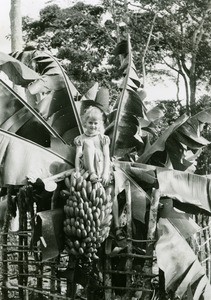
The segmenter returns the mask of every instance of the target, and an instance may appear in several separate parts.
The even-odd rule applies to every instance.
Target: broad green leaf
[[[176,228],[172,225],[168,219],[164,218],[160,218],[158,224],[158,241],[156,244],[156,248],[157,262],[160,269],[163,270],[165,277],[165,286],[167,291],[173,291],[177,297],[182,298],[189,286],[192,289],[194,297],[194,299],[200,299],[209,300],[211,293],[211,287],[208,279],[206,276],[204,269],[199,262],[195,254],[186,241],[180,234]]]
[[[167,139],[166,143],[166,147],[165,149],[168,154],[169,162],[167,159],[166,166],[171,163],[172,168],[177,170],[184,171],[193,163],[189,162],[189,164],[185,159],[184,155],[185,149],[184,145],[179,142],[176,135],[172,135]]]
[[[152,122],[153,122],[163,117],[165,113],[165,109],[166,110],[164,105],[163,104],[159,104],[157,105],[151,109],[147,111],[146,112],[147,119]]]
[[[166,141],[172,133],[188,119],[188,116],[184,115],[180,116],[175,122],[166,129],[163,133],[151,146],[146,149],[142,155],[140,155],[137,161],[141,163],[146,163],[155,152],[164,151],[165,149]]]
[[[145,223],[145,213],[146,215],[147,206],[150,202],[150,198],[146,192],[137,184],[127,172],[125,172],[125,166],[124,162],[120,162],[116,161],[115,164],[114,179],[115,177],[115,186],[116,194],[120,193],[121,191],[125,189],[127,179],[130,183],[131,190],[132,208],[132,212],[133,218],[142,222],[143,223]]]
[[[0,52],[0,70],[4,72],[12,82],[19,85],[26,86],[31,82],[39,78],[41,76],[38,74],[34,71],[21,62],[11,56],[6,54],[2,52]]]
[[[192,119],[196,119],[200,122],[202,123],[206,123],[210,124],[211,122],[211,108],[206,108],[208,109],[205,109],[199,112],[190,118]]]
[[[63,209],[52,209],[50,210],[44,211],[37,213],[36,218],[37,216],[37,220],[35,228],[35,234],[40,240],[41,236],[44,240],[46,244],[44,245],[40,243],[42,254],[42,261],[44,261],[57,257],[61,252],[64,248],[63,225],[64,216]]]
[[[197,206],[200,209],[205,210],[209,213],[211,213],[211,203],[210,198],[211,186],[211,182],[208,178],[198,175],[180,171],[174,170],[170,170],[162,168],[157,167],[157,177],[160,191],[162,196],[167,196],[174,199],[178,199],[180,202]]]
[[[200,137],[199,125],[198,120],[197,122],[196,118],[190,118],[190,119],[180,126],[175,133],[176,135],[178,140],[182,143],[186,145],[191,149],[198,149],[209,144],[209,141],[201,136]]]
[[[148,165],[145,164],[120,161],[118,163],[125,172],[137,182],[145,182],[153,185],[157,185],[156,171],[156,167]]]
[[[200,135],[201,127],[203,123],[201,122],[209,122],[208,119],[210,112],[209,110],[205,110],[200,113],[192,117],[188,117],[184,115],[179,118],[163,132],[161,136],[152,144],[145,145],[145,151],[138,157],[138,162],[147,163],[149,160],[151,164],[159,166],[170,166],[175,169],[184,171],[190,167],[195,161],[188,159],[186,152],[189,150],[193,150],[195,154],[196,152],[195,160],[203,146],[207,146],[210,142],[206,139]],[[149,129],[152,129],[150,122],[146,128],[141,128],[141,133],[144,137],[144,133],[151,132]],[[159,117],[159,111],[156,115]],[[148,117],[150,118],[150,114]]]
[[[56,123],[57,124],[56,129],[59,134],[64,134],[63,127],[64,129],[63,122],[69,124],[66,131],[74,128],[78,128],[78,131],[76,135],[83,132],[82,124],[76,105],[75,101],[79,95],[78,91],[76,89],[67,76],[64,70],[56,58],[51,55],[47,53],[41,53],[40,55],[34,58],[37,62],[37,64],[45,64],[45,68],[42,70],[43,74],[39,80],[32,83],[28,87],[31,94],[36,94],[44,92],[44,96],[39,102],[37,107],[38,111],[42,112],[52,125]],[[62,114],[63,114],[63,119],[60,118]],[[65,109],[65,116],[63,113]],[[75,136],[73,136],[72,139],[73,140]]]
[[[181,203],[186,212],[192,213],[193,207],[194,206],[194,211],[200,212],[206,210],[210,215],[211,211],[211,202],[209,198],[209,195],[211,187],[211,180],[208,175],[207,177],[194,174],[170,169],[153,166],[148,164],[144,164],[135,162],[115,161],[115,165],[124,170],[128,174],[132,176],[137,183],[140,179],[151,180],[151,183],[157,185],[158,180],[159,189],[162,197],[166,196],[173,199],[176,199],[178,203]],[[179,204],[178,207],[182,207]]]
[[[194,235],[196,232],[200,230],[200,226],[196,224],[190,216],[191,215],[183,212],[180,212],[173,207],[173,200],[170,198],[162,198],[161,196],[160,200],[161,205],[162,203],[162,210],[161,208],[158,215],[162,218],[166,218],[179,232],[183,237],[183,238],[187,239]]]
[[[29,84],[28,88],[31,94],[42,93],[47,93],[53,90],[55,91],[58,90],[62,89],[66,86],[65,85],[63,78],[60,74],[47,75],[45,74],[38,79]]]
[[[61,136],[55,131],[37,111],[20,96],[10,87],[6,83],[0,79],[0,126],[2,129],[10,131],[16,133],[21,136],[29,139],[42,145],[50,146],[50,137],[51,135],[58,138],[58,139],[62,140]]]
[[[150,184],[155,185],[157,181],[155,172],[151,170],[147,171],[147,170],[135,167],[131,167],[129,173],[130,171],[131,176],[136,178],[137,181],[142,181]]]
[[[93,86],[86,92],[84,96],[82,96],[81,100],[93,100],[93,102],[96,98],[97,93],[99,88],[99,83],[97,82],[95,82]]]
[[[138,122],[137,117],[143,117],[143,104],[140,97],[137,92],[140,85],[140,81],[137,74],[133,61],[129,35],[127,42],[124,41],[119,44],[117,48],[117,54],[124,54],[125,59],[123,61],[121,70],[124,70],[124,77],[121,86],[121,93],[116,105],[116,113],[113,130],[110,136],[111,138],[111,156],[121,157],[125,154],[131,151],[132,148],[136,147],[140,144],[140,140],[135,137],[139,123]]]
[[[26,93],[30,103],[37,111],[45,117],[47,122],[52,126],[52,124],[57,124],[55,130],[57,132],[58,136],[64,133],[64,127],[62,123],[64,121],[68,132],[74,128],[78,128],[77,135],[83,131],[81,121],[76,108],[75,101],[79,95],[78,91],[76,89],[67,76],[64,70],[56,59],[48,53],[36,51],[27,51],[27,54],[19,55],[18,56],[21,60],[24,56],[24,61],[28,61],[25,57],[30,56],[33,66],[42,75],[28,85]],[[72,142],[75,136],[68,137],[68,141]],[[62,110],[65,111],[65,116],[61,119]]]
[[[167,139],[166,144],[166,150],[169,156],[171,162],[174,169],[180,170],[184,170],[188,169],[190,165],[192,165],[202,150],[202,147],[206,146],[210,143],[208,140],[201,136],[201,131],[204,123],[209,123],[208,117],[210,116],[210,109],[201,112],[191,117],[184,123],[173,132],[171,136]],[[195,156],[188,158],[187,153],[188,150],[193,150]]]
[[[60,169],[69,169],[72,167],[71,163],[64,159],[62,157],[51,151],[25,139],[21,138],[14,134],[5,131],[0,128],[0,162],[1,166],[0,183],[1,186],[10,185],[23,185],[27,183],[27,179],[34,181],[38,178],[43,179],[59,173]]]
[[[99,87],[98,83],[95,83],[87,92],[81,99],[81,100],[76,102],[77,112],[78,110],[79,115],[83,115],[85,111],[88,107],[93,106],[97,107],[103,111],[104,115],[105,118],[107,114],[109,109],[109,92],[108,88],[104,87]]]

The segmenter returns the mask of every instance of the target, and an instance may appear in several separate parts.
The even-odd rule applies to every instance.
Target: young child
[[[98,107],[90,106],[85,112],[82,118],[82,121],[84,129],[84,133],[81,135],[75,138],[74,142],[76,146],[75,168],[76,172],[76,177],[82,168],[89,171],[90,175],[90,181],[95,182],[100,181],[105,188],[111,183],[111,172],[110,155],[109,148],[110,140],[108,136],[104,135],[104,122],[103,113]],[[115,232],[118,240],[121,240],[125,238],[123,235],[122,231],[119,227],[118,207],[118,203],[117,198],[114,194],[114,188],[113,190],[113,213]]]
[[[76,175],[82,167],[90,172],[90,179],[92,182],[101,181],[104,186],[108,185],[110,178],[110,162],[109,147],[110,141],[109,137],[103,134],[103,114],[99,108],[91,106],[86,111],[82,118],[82,121],[84,129],[84,133],[81,135],[75,138],[74,142],[76,146],[75,169],[76,169]]]

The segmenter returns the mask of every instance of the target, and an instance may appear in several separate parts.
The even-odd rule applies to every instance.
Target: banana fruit
[[[92,183],[89,179],[89,173],[84,170],[76,177],[74,171],[69,178],[65,179],[66,189],[62,191],[66,196],[66,203],[64,207],[65,220],[64,221],[64,228],[66,247],[70,254],[80,257],[84,256],[90,260],[98,259],[97,252],[103,241],[108,237],[112,220],[112,211],[111,188],[104,188],[100,182]]]

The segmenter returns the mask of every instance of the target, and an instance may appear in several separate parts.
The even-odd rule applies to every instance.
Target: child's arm
[[[75,168],[76,174],[78,174],[80,170],[80,158],[81,158],[83,153],[82,152],[82,143],[80,137],[81,136],[77,137],[76,137],[74,141],[75,145],[76,145],[76,149],[75,164]]]
[[[102,179],[102,183],[103,185],[107,185],[109,183],[110,175],[109,177],[110,173],[110,158],[109,145],[110,141],[108,137],[106,135],[105,137],[104,136],[105,140],[103,147],[104,163],[103,168]]]
[[[79,172],[80,168],[80,159],[82,155],[82,148],[81,146],[77,146],[76,149],[75,164],[76,173],[77,172]]]

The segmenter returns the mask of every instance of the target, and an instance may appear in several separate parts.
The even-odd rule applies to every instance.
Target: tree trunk
[[[21,6],[21,0],[11,0],[10,20],[11,32],[11,50],[12,52],[17,51],[22,51],[23,42],[22,37],[22,25]]]
[[[194,113],[195,111],[196,95],[196,83],[195,76],[191,76],[189,79],[190,95],[190,104],[191,112]]]
[[[189,107],[190,103],[189,98],[190,98],[189,91],[188,81],[184,73],[183,72],[182,76],[184,80],[185,87],[186,97],[186,111],[189,116],[190,111]]]
[[[142,58],[142,62],[143,78],[143,87],[145,87],[146,77],[146,72],[145,59],[149,46],[150,42],[152,37],[153,31],[154,28],[157,15],[157,13],[156,13],[153,18],[150,30],[147,41],[145,48],[143,52]]]

